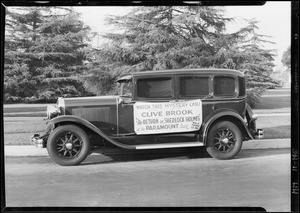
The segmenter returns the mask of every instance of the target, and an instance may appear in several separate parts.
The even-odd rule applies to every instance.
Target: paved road
[[[7,207],[20,206],[95,206],[99,207],[116,206],[166,206],[170,207],[181,206],[241,206],[262,207],[269,211],[290,211],[290,149],[268,149],[266,150],[242,150],[235,160],[222,161],[207,157],[199,157],[199,152],[190,152],[150,153],[146,154],[141,152],[137,155],[127,155],[123,154],[106,156],[98,155],[91,155],[81,166],[71,167],[62,167],[55,164],[47,157],[6,157],[5,168]]]

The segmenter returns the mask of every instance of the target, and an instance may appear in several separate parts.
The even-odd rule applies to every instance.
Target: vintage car
[[[48,127],[43,135],[34,134],[31,138],[32,143],[40,147],[46,148],[52,160],[58,164],[68,166],[80,164],[91,152],[95,147],[111,146],[126,149],[154,149],[205,146],[208,153],[216,159],[230,159],[238,154],[242,146],[243,141],[263,137],[263,131],[256,128],[256,118],[246,101],[246,94],[244,74],[237,70],[221,69],[182,69],[180,70],[148,71],[122,75],[117,81],[120,95],[112,96],[103,96],[72,98],[58,98],[57,106],[47,106]]]

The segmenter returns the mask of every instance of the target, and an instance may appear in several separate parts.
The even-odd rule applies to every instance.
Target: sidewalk
[[[286,148],[290,148],[291,142],[290,138],[286,138],[284,139],[267,139],[255,140],[245,141],[243,144],[242,149],[269,149]],[[28,156],[49,156],[46,149],[44,148],[38,148],[33,145],[31,146],[4,146],[5,156],[23,157]],[[99,153],[93,153],[93,155],[99,155]]]

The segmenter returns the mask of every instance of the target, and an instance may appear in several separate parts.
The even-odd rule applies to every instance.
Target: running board
[[[157,149],[168,148],[172,148],[189,147],[195,147],[204,146],[203,142],[181,142],[179,143],[168,143],[156,144],[152,144],[136,145],[136,149],[142,150],[145,149]]]

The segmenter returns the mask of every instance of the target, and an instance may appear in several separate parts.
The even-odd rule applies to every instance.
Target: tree
[[[266,43],[275,43],[270,41],[270,36],[262,35],[258,34],[256,31],[258,28],[256,20],[250,20],[248,25],[249,31],[248,39],[244,41],[241,47],[242,52],[241,53],[244,59],[238,68],[246,74],[248,81],[248,87],[266,87],[270,86],[275,82],[269,77],[272,72],[275,65],[273,64],[275,53],[274,55],[274,50],[263,49],[263,45]]]
[[[241,71],[245,74],[246,78],[246,84],[248,89],[247,94],[247,101],[250,106],[253,107],[261,101],[261,96],[267,88],[273,88],[279,85],[279,81],[274,80],[270,77],[274,67],[275,67],[274,63],[273,63],[275,55],[274,50],[266,49],[262,46],[266,43],[275,43],[270,41],[270,36],[258,34],[257,32],[258,26],[258,22],[255,20],[248,20],[248,25],[244,28],[247,32],[245,37],[240,44],[238,42],[234,48],[237,51],[234,51],[233,57],[228,57],[233,60],[234,68]]]
[[[123,16],[110,16],[107,20],[108,24],[117,26],[120,31],[113,33],[108,33],[103,37],[110,41],[92,54],[95,56],[93,65],[88,69],[91,77],[86,79],[85,85],[92,91],[102,94],[113,93],[114,89],[112,82],[122,73],[150,70],[175,69],[182,68],[203,68],[208,67],[240,69],[247,77],[247,84],[250,88],[254,88],[254,92],[259,97],[265,87],[275,83],[269,77],[273,67],[273,51],[264,49],[261,44],[269,41],[263,38],[267,36],[257,34],[257,22],[251,19],[248,25],[233,33],[226,33],[226,24],[234,19],[224,17],[224,11],[219,7],[184,7],[160,6],[158,7],[137,7],[127,14]],[[96,83],[101,79],[105,78],[105,84]]]
[[[122,73],[143,71],[148,70],[155,70],[198,67],[212,67],[217,60],[215,54],[220,44],[220,39],[225,27],[226,22],[232,20],[229,18],[225,18],[219,8],[209,7],[182,7],[161,6],[157,7],[138,7],[134,9],[128,14],[124,16],[112,16],[107,19],[108,24],[118,26],[121,32],[113,33],[108,33],[103,37],[111,41],[107,44],[103,45],[100,49],[94,52],[95,59],[93,65],[90,69],[91,78],[86,79],[86,86],[92,91],[98,91],[98,94],[112,93],[115,88],[109,84]],[[97,79],[103,78],[105,76],[107,88],[103,84],[97,83]],[[238,35],[226,38],[233,40],[240,35]]]
[[[8,11],[7,15],[5,45],[5,67],[4,78],[5,102],[22,101],[42,101],[47,102],[56,100],[58,96],[79,96],[87,94],[87,93],[78,77],[82,71],[85,58],[85,48],[88,47],[88,39],[89,28],[85,26],[76,13],[72,9],[52,7],[26,7],[22,8],[15,8]]]
[[[283,53],[281,61],[284,66],[286,66],[290,71],[291,67],[291,47],[290,45],[284,53]]]
[[[284,69],[279,72],[281,77],[281,80],[284,86],[290,87],[291,81],[291,48],[290,45],[284,53],[283,53],[281,61],[282,63],[286,68],[287,69]]]

